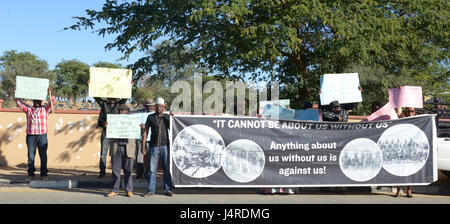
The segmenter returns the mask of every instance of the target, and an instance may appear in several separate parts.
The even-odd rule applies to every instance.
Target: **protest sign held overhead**
[[[120,69],[104,68],[90,67],[89,70],[90,74],[89,91],[89,96],[92,97],[115,98],[131,98],[132,88],[131,84],[132,78],[132,70],[128,69]]]
[[[331,102],[337,100],[340,104],[347,103],[351,103],[362,102],[362,96],[360,88],[358,73],[344,73],[340,74],[325,74],[321,76],[320,81],[320,101],[322,105],[327,105]]]
[[[19,98],[37,100],[46,100],[48,94],[49,80],[50,79],[34,78],[35,77],[16,76],[16,85],[15,98]]]
[[[132,115],[112,114],[107,114],[107,120],[108,124],[106,130],[106,136],[107,138],[134,139],[141,139],[141,125],[140,127],[142,116],[140,115]]]
[[[397,108],[402,107],[423,108],[423,104],[422,87],[420,86],[403,86],[399,88],[397,88],[389,89],[389,103],[390,103],[392,107]]]
[[[283,187],[346,186],[407,185],[426,185],[437,180],[436,149],[435,141],[436,133],[433,114],[387,121],[352,123],[342,123],[265,119],[245,117],[179,116],[171,117],[171,165],[172,181],[176,187]]]
[[[398,119],[397,113],[392,105],[389,102],[381,108],[376,111],[364,119],[363,121],[376,121],[385,120]]]

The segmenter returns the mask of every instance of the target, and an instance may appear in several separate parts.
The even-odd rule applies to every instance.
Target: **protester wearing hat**
[[[110,147],[110,142],[108,138],[106,138],[106,125],[105,125],[107,114],[119,114],[118,106],[124,104],[128,99],[121,99],[121,100],[113,98],[108,98],[107,100],[103,100],[103,99],[98,97],[94,97],[95,100],[99,105],[101,109],[97,123],[97,128],[102,128],[101,139],[101,149],[100,156],[99,169],[100,169],[98,178],[103,178],[106,173],[106,164],[108,151]]]
[[[150,136],[149,133],[146,140],[147,141],[142,141],[142,139],[136,139],[137,154],[136,159],[136,178],[139,179],[144,177],[148,179],[149,177],[148,172],[149,174],[149,162],[147,158],[142,152],[141,148],[144,142],[144,143],[146,150],[149,150],[149,146]],[[140,110],[136,111],[136,113],[141,113],[143,117],[142,116],[142,121],[143,121],[141,125],[142,130],[142,134],[145,127],[145,122],[147,119],[148,115],[155,112],[155,104],[153,100],[151,99],[146,99],[143,103],[144,108]]]
[[[169,115],[164,113],[165,109],[165,103],[163,98],[156,98],[156,112],[148,116],[145,126],[143,137],[143,139],[146,139],[148,134],[150,135],[150,149],[147,153],[144,144],[142,144],[142,152],[148,155],[150,163],[150,170],[149,187],[148,192],[143,196],[150,196],[155,194],[156,182],[156,173],[158,166],[158,161],[160,157],[163,165],[164,175],[164,191],[167,196],[173,196],[173,193],[171,191],[171,179],[169,171],[169,135],[168,130],[170,126],[170,119]]]
[[[332,101],[329,105],[328,109],[327,110],[323,112],[323,121],[343,122],[347,122],[348,118],[348,111],[343,108],[342,107],[337,100],[336,101]]]
[[[135,139],[111,139],[111,147],[112,173],[112,183],[113,187],[111,192],[105,196],[109,197],[116,196],[118,193],[120,186],[120,180],[121,172],[123,169],[124,175],[124,183],[126,194],[126,196],[131,197],[133,196],[133,186],[132,173],[133,167],[136,151]],[[124,104],[118,106],[119,114],[129,114],[129,108]]]

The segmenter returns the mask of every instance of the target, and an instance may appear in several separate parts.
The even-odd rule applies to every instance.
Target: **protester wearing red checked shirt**
[[[26,113],[27,120],[27,124],[26,133],[27,131],[26,141],[28,152],[28,177],[32,179],[35,175],[35,170],[34,162],[36,150],[36,146],[38,148],[40,160],[41,160],[40,173],[41,178],[45,180],[47,177],[48,170],[47,167],[47,150],[48,146],[47,133],[48,128],[47,127],[48,114],[51,110],[51,104],[49,103],[43,106],[42,105],[42,100],[33,100],[33,104],[32,106],[25,104],[21,99],[15,99],[17,105],[20,109]],[[48,91],[51,96],[51,89],[49,86]],[[52,102],[55,103],[54,97],[51,98]]]

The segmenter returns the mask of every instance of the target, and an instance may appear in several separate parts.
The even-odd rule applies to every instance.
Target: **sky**
[[[138,60],[143,54],[139,53],[133,53],[128,60],[118,60],[123,54],[115,50],[105,50],[105,45],[113,41],[114,36],[107,36],[103,37],[98,35],[91,30],[62,30],[66,27],[73,25],[78,21],[72,18],[78,16],[86,16],[86,9],[100,10],[103,6],[104,0],[17,0],[12,1],[6,0],[1,2],[0,11],[0,55],[9,50],[16,50],[19,52],[29,52],[35,55],[41,60],[47,61],[49,65],[49,69],[54,69],[56,65],[63,60],[67,60],[76,59],[89,65],[92,65],[97,62],[103,61],[125,65],[131,64]],[[94,27],[95,30],[101,27]]]

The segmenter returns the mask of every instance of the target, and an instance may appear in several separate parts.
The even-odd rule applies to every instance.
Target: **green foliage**
[[[14,97],[14,89],[16,85],[16,76],[27,76],[39,78],[44,78],[49,79],[51,84],[55,79],[56,77],[54,73],[48,70],[48,63],[44,60],[39,59],[37,56],[29,52],[18,52],[14,50],[9,51],[5,51],[1,57],[0,55],[0,71],[2,95],[3,99],[10,100]]]
[[[89,70],[89,66],[84,63],[74,59],[75,60],[64,60],[56,65],[55,73],[56,73],[58,77],[55,84],[54,91],[59,96],[70,98],[72,98],[75,102],[78,98],[87,96],[88,90]]]
[[[201,0],[192,1],[172,0],[168,1],[139,0],[128,2],[113,0],[107,0],[101,11],[86,10],[87,17],[76,17],[76,24],[66,29],[93,29],[101,24],[107,24],[95,30],[99,35],[118,34],[117,39],[106,45],[106,49],[118,49],[126,57],[135,51],[148,51],[164,37],[173,43],[153,50],[152,55],[159,57],[173,55],[181,59],[176,68],[183,68],[185,64],[193,63],[226,77],[278,80],[284,85],[285,94],[294,102],[313,101],[317,99],[318,77],[325,73],[339,73],[354,65],[363,65],[371,69],[381,69],[393,77],[420,78],[424,75],[434,76],[433,65],[439,65],[449,58],[448,46],[449,14],[450,2],[437,0],[383,1],[364,0],[358,1],[293,0],[237,0],[223,1]],[[149,57],[144,57],[133,65],[135,69],[141,68],[140,76],[151,74],[155,67]],[[370,75],[359,73],[364,76]]]

